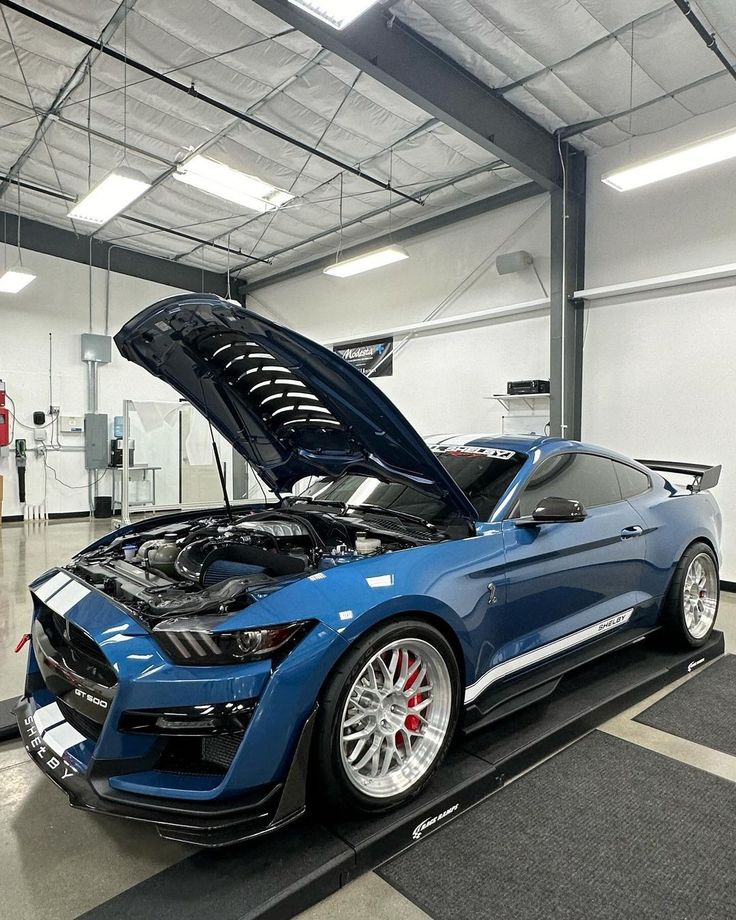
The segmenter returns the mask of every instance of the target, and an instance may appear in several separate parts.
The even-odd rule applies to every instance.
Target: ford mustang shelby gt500
[[[418,794],[442,761],[454,733],[486,725],[551,692],[565,671],[659,630],[686,647],[704,644],[713,629],[719,597],[720,511],[709,492],[721,469],[632,460],[599,447],[553,438],[450,436],[427,445],[375,385],[337,355],[295,333],[215,295],[183,295],[155,304],[127,323],[115,338],[120,353],[174,387],[232,442],[279,501],[149,518],[107,535],[30,585],[34,607],[26,687],[15,711],[29,755],[69,796],[74,806],[154,823],[167,838],[214,846],[272,830],[301,815],[309,793],[334,809],[381,813]],[[677,487],[661,471],[690,476],[689,487]]]

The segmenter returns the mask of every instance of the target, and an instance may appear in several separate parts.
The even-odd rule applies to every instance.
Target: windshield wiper
[[[433,531],[437,531],[437,527],[422,517],[418,516],[391,508],[385,508],[381,506],[367,503],[362,503],[358,505],[348,505],[348,510],[356,510],[391,515],[410,522],[420,524]]]

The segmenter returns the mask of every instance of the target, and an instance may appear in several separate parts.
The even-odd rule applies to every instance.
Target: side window
[[[552,496],[578,500],[587,508],[591,508],[620,501],[622,497],[613,462],[608,458],[582,453],[570,453],[554,456],[544,461],[532,475],[520,499],[518,512],[518,516],[526,516],[531,514],[542,499]]]
[[[617,475],[623,499],[627,499],[639,495],[649,490],[651,484],[649,476],[643,472],[625,464],[614,461],[613,464]]]

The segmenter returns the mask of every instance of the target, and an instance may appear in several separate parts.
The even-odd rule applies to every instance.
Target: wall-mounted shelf
[[[535,405],[536,401],[545,401],[550,399],[550,393],[539,393],[537,394],[493,394],[489,397],[483,398],[498,400],[506,411],[510,411],[513,404],[519,405],[518,401],[522,401],[531,411],[542,407]]]

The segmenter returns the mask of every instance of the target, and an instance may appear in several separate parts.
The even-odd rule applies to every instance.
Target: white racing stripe
[[[56,753],[60,757],[70,748],[86,740],[75,728],[65,721],[58,704],[55,702],[36,709],[33,715],[34,723],[39,736],[45,745]]]
[[[63,572],[57,572],[57,573],[33,591],[41,601],[46,602],[50,596],[59,590],[63,586],[71,581],[70,576]]]
[[[44,744],[51,748],[58,756],[62,756],[68,749],[86,740],[85,737],[66,721],[46,731],[42,736]]]
[[[36,710],[33,716],[35,725],[38,733],[42,735],[47,729],[64,721],[64,718],[57,703],[55,702]]]
[[[58,592],[48,599],[47,604],[56,612],[61,615],[65,615],[69,610],[90,593],[90,590],[80,583],[76,581],[72,581]]]
[[[592,639],[603,633],[623,625],[628,622],[634,611],[633,607],[611,617],[537,648],[494,666],[475,682],[466,688],[464,699],[466,705],[472,702],[494,683],[509,675],[543,661]]]

